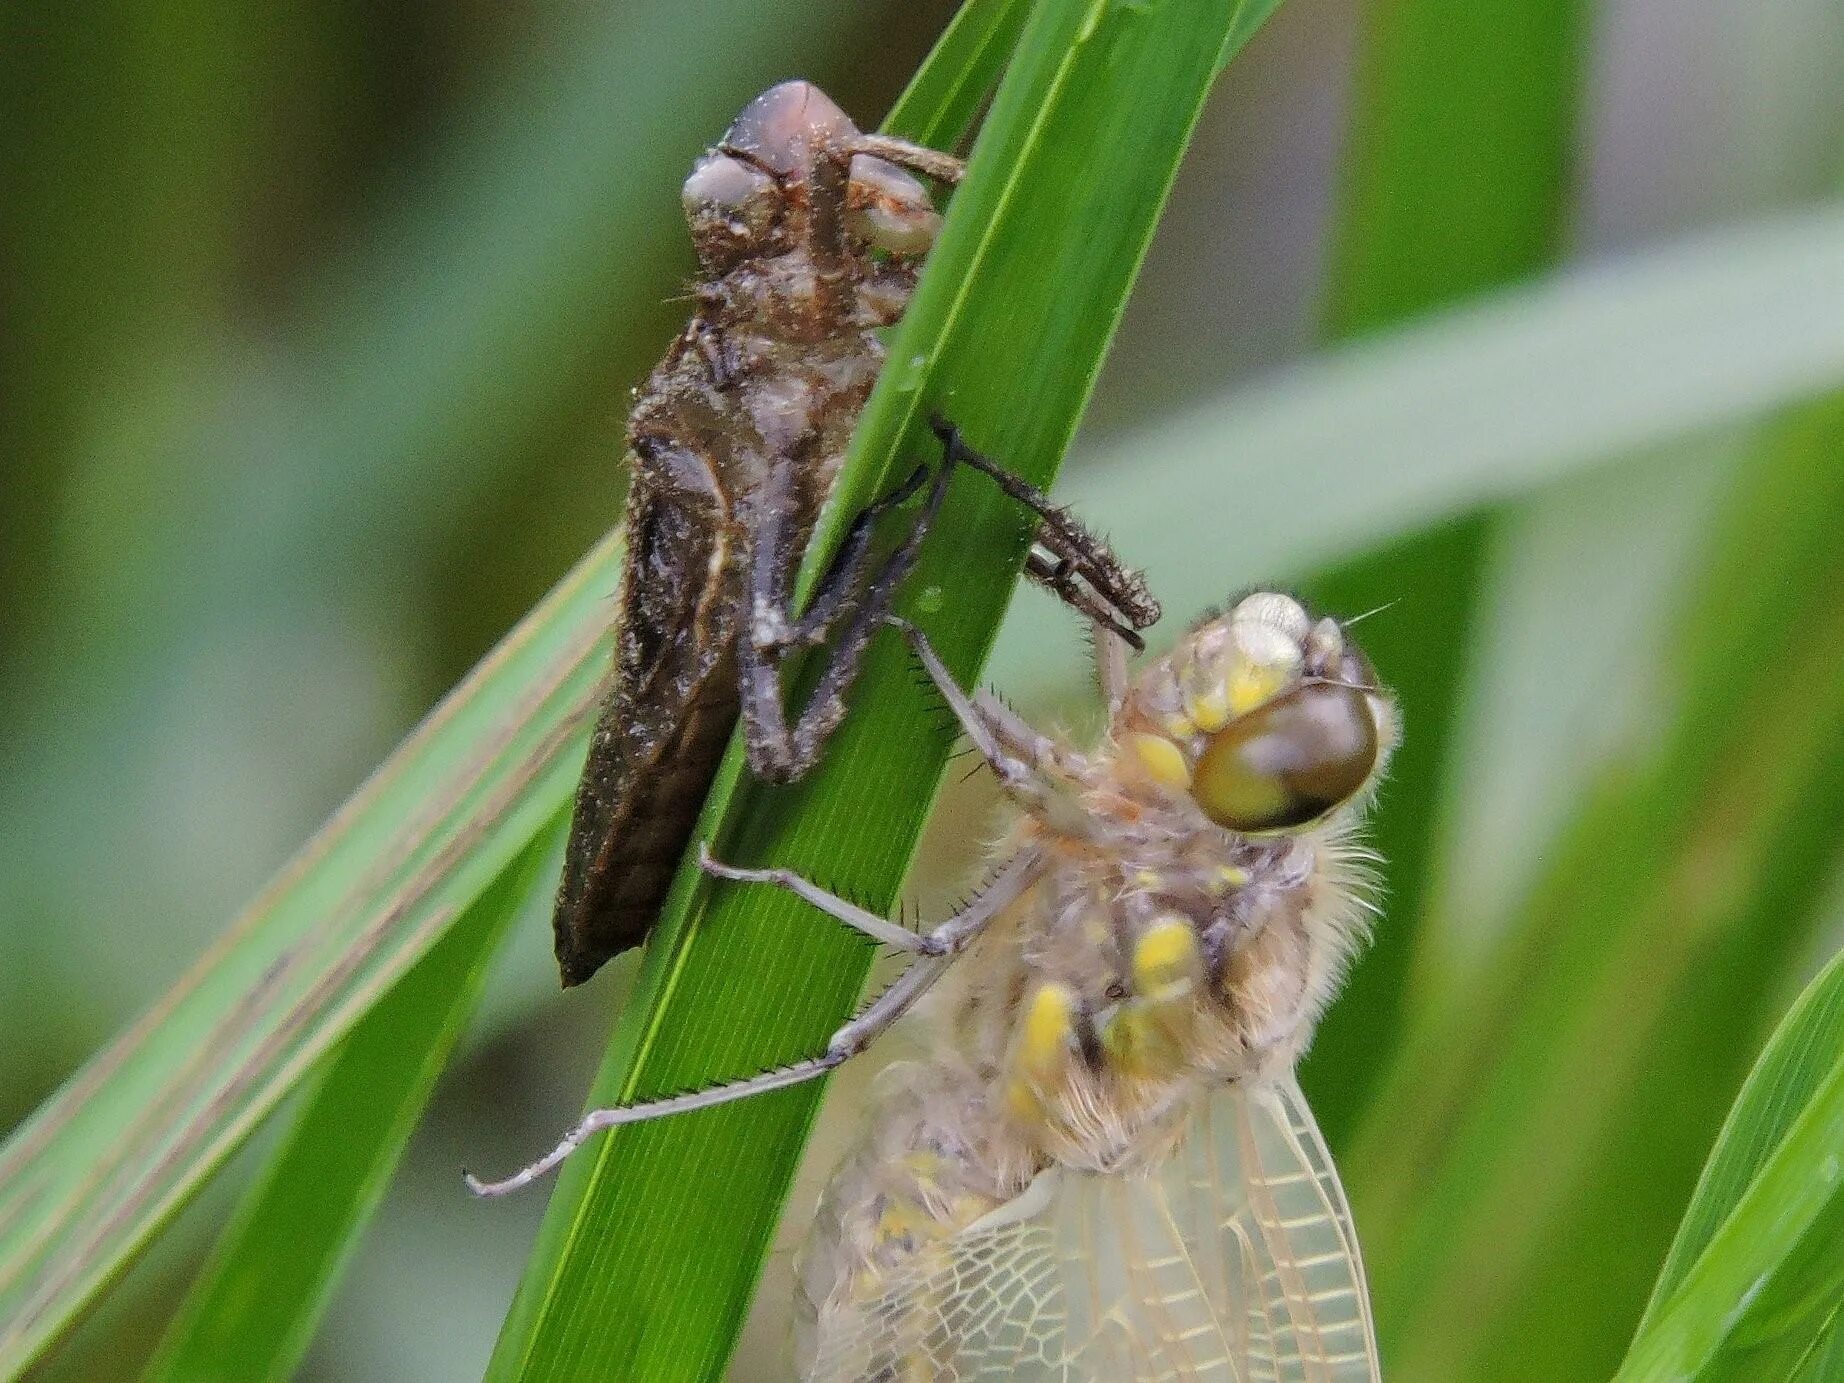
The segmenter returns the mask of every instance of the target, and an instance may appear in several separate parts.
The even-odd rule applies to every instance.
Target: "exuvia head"
[[[713,269],[725,269],[745,260],[784,253],[793,248],[792,211],[804,207],[819,159],[848,161],[842,220],[846,237],[858,246],[905,258],[923,256],[932,246],[941,221],[925,186],[913,176],[883,159],[850,152],[860,132],[840,108],[812,83],[792,80],[769,89],[742,110],[719,145],[699,159],[682,187],[682,201],[699,259]]]
[[[1152,665],[1137,682],[1123,714],[1120,745],[1161,788],[1186,793],[1211,821],[1238,834],[1259,834],[1308,827],[1362,796],[1379,775],[1397,739],[1397,710],[1364,657],[1335,619],[1313,620],[1291,596],[1262,591],[1238,602],[1228,613],[1200,623],[1169,655]]]

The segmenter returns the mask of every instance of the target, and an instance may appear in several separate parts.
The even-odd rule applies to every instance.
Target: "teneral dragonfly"
[[[693,828],[699,807],[740,713],[752,771],[775,782],[804,775],[841,719],[866,646],[917,551],[957,455],[953,446],[907,536],[883,558],[873,555],[873,524],[924,477],[859,517],[813,600],[799,617],[790,610],[794,577],[885,353],[876,333],[900,317],[941,221],[923,185],[906,168],[951,184],[962,172],[956,159],[900,140],[863,134],[811,83],[786,82],[754,100],[684,182],[683,202],[702,273],[692,319],[637,394],[628,428],[632,480],[625,520],[627,551],[616,616],[616,668],[579,786],[553,924],[563,984],[582,983],[612,956],[645,940]],[[1027,486],[1007,486],[1046,516],[1034,574],[1092,611],[1084,586],[1092,545]],[[831,640],[833,646],[808,703],[789,721],[779,673],[787,655]],[[1157,617],[1157,607],[1121,572],[1128,621],[1139,628]]]
[[[916,963],[811,1064],[838,1065],[942,978],[928,1059],[886,1076],[887,1097],[862,1145],[833,1177],[799,1271],[804,1376],[816,1380],[1192,1380],[1375,1383],[1379,1373],[1361,1256],[1339,1179],[1293,1071],[1367,926],[1366,855],[1355,833],[1397,736],[1397,709],[1342,626],[1277,593],[1255,593],[1199,625],[1125,687],[1117,663],[1103,662],[1112,716],[1100,745],[1083,752],[1034,731],[993,698],[964,696],[914,630],[918,656],[1021,812],[990,885],[963,913],[922,934],[907,933],[782,871],[706,866],[723,877],[786,886],[841,922],[912,952]]]

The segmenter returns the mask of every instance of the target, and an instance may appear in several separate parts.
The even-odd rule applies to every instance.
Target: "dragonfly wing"
[[[1210,1383],[1376,1383],[1379,1373],[1362,1267],[1343,1190],[1304,1099],[1290,1078],[1282,1084],[1225,1088],[1202,1106],[1167,1159],[1145,1174],[1088,1175],[1057,1168],[1039,1176],[1024,1194],[942,1242],[923,1247],[907,1270],[874,1299],[828,1310],[822,1320],[815,1380],[1057,1380],[1061,1383],[1182,1380]]]
[[[1236,1117],[1217,1130],[1219,1144],[1233,1139],[1235,1150],[1219,1148],[1220,1162],[1238,1161],[1244,1173],[1245,1205],[1225,1229],[1249,1248],[1245,1275],[1252,1377],[1316,1383],[1376,1383],[1380,1373],[1366,1281],[1352,1217],[1334,1165],[1302,1093],[1290,1075],[1283,1081],[1236,1093]]]
[[[924,1245],[882,1291],[828,1307],[819,1320],[817,1357],[806,1376],[817,1383],[919,1383],[923,1380],[988,1383],[1015,1378],[1032,1381],[1067,1378],[1064,1266],[1060,1263],[1052,1210],[1062,1185],[1061,1173],[1052,1170],[1036,1178],[1026,1191],[948,1239]]]

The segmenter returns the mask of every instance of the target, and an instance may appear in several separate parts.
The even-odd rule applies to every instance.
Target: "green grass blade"
[[[1574,192],[1566,173],[1574,146],[1585,5],[1579,0],[1393,0],[1367,4],[1343,169],[1344,186],[1324,312],[1328,333],[1345,337],[1388,326],[1540,271],[1557,257]],[[1463,688],[1490,521],[1482,515],[1438,526],[1309,583],[1304,591],[1320,608],[1354,613],[1384,607],[1412,593],[1400,609],[1366,628],[1366,651],[1388,677],[1411,733],[1396,753],[1370,836],[1382,859],[1380,885],[1388,909],[1365,956],[1319,1029],[1300,1076],[1327,1139],[1338,1149],[1365,1104],[1399,1033],[1410,958],[1417,951],[1458,704]]]
[[[1612,1367],[1741,1071],[1746,1035],[1769,1022],[1774,997],[1809,940],[1838,855],[1833,823],[1844,809],[1844,769],[1833,748],[1844,734],[1844,561],[1832,530],[1844,504],[1844,401],[1813,404],[1767,432],[1723,514],[1711,562],[1655,653],[1643,731],[1596,781],[1522,910],[1489,976],[1419,1026],[1347,1165],[1378,1281],[1378,1312],[1397,1368],[1422,1379],[1584,1377]]]
[[[868,408],[843,485],[845,511],[927,446],[919,422],[936,406],[1030,480],[1048,483],[1085,402],[1238,7],[1224,0],[1166,0],[1130,5],[1056,2],[1037,6],[1000,88],[923,284],[892,344],[891,361]],[[615,1130],[565,1167],[489,1373],[492,1378],[710,1378],[722,1368],[746,1305],[819,1090],[807,1087],[662,1123]],[[601,1103],[720,1081],[816,1051],[853,1002],[870,960],[867,949],[771,890],[711,889],[682,874],[594,1092]],[[730,799],[718,843],[728,857],[813,871],[876,908],[892,901],[944,763],[950,737],[917,689],[902,651],[885,640],[857,692],[854,712],[813,778],[783,793],[747,786]],[[975,675],[1002,614],[1027,534],[1019,515],[976,484],[961,485],[912,585],[916,610],[958,677]]]
[[[463,914],[451,930],[387,993],[324,1064],[281,1145],[248,1193],[170,1329],[145,1377],[172,1383],[293,1378],[343,1268],[368,1224],[484,987],[487,970],[512,922],[523,915],[558,832],[544,832]]]
[[[37,1355],[273,1106],[434,943],[566,801],[576,767],[574,755],[606,661],[606,594],[615,584],[614,545],[598,548],[462,683],[163,1000],[82,1070],[0,1149],[0,1376],[14,1372]]]
[[[1799,997],[1759,1056],[1720,1132],[1662,1268],[1636,1334],[1645,1335],[1752,1184],[1759,1178],[1770,1156],[1782,1145],[1794,1120],[1813,1102],[1822,1083],[1844,1062],[1844,954],[1834,958]]]
[[[1806,1356],[1798,1362],[1788,1376],[1789,1383],[1831,1383],[1844,1376],[1844,1306],[1833,1311],[1831,1317],[1814,1341]]]
[[[1359,334],[1532,274],[1556,258],[1572,205],[1570,172],[1577,145],[1576,110],[1588,8],[1581,0],[1414,0],[1366,5],[1350,144],[1343,162],[1345,212],[1337,228],[1326,320],[1334,336]]]
[[[1015,47],[1031,6],[1028,0],[966,0],[888,116],[884,130],[938,149],[953,149],[965,138]]]
[[[1835,1319],[1844,1290],[1844,958],[1841,954],[1808,987],[1767,1044],[1724,1125],[1616,1383],[1784,1379],[1835,1345]]]

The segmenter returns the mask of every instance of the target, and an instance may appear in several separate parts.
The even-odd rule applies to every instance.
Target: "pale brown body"
[[[934,1040],[927,1059],[890,1069],[868,1138],[836,1174],[824,1198],[799,1269],[804,1364],[813,1379],[1374,1379],[1376,1366],[1355,1239],[1336,1179],[1293,1079],[1293,1068],[1367,927],[1365,852],[1350,839],[1396,736],[1395,707],[1333,621],[1313,622],[1287,597],[1260,595],[1194,630],[1171,654],[1148,667],[1115,710],[1105,741],[1085,753],[1038,734],[990,702],[970,703],[992,738],[984,749],[1025,811],[1001,847],[1000,889],[1023,866],[1023,886],[966,940],[928,1014]],[[1264,782],[1224,784],[1221,745],[1241,743]],[[1258,832],[1226,828],[1223,821],[1269,813],[1281,824]],[[1265,1336],[1236,1320],[1252,1311],[1270,1318]],[[1296,712],[1316,701],[1317,722]]]
[[[650,929],[740,710],[751,720],[751,768],[770,778],[796,777],[843,709],[837,697],[790,730],[782,716],[778,683],[758,685],[748,707],[738,690],[753,664],[771,674],[782,650],[751,624],[764,596],[780,617],[794,574],[884,358],[875,331],[899,318],[938,220],[921,186],[885,160],[852,153],[862,137],[835,105],[807,83],[786,83],[757,98],[686,182],[685,205],[703,270],[694,317],[638,393],[628,428],[632,477],[625,522],[628,551],[618,598],[616,668],[581,780],[555,915],[557,953],[564,985],[580,984],[612,956],[641,942]],[[954,161],[935,155],[928,171],[952,174]]]

